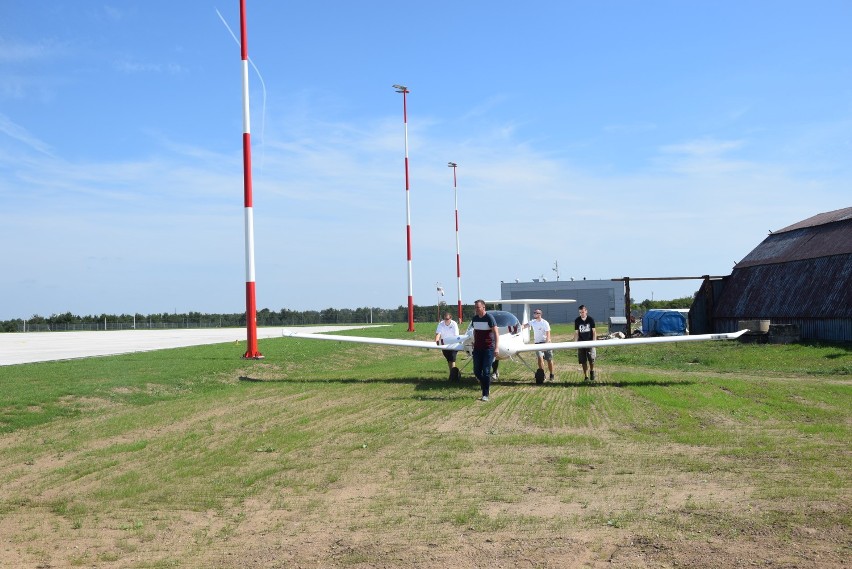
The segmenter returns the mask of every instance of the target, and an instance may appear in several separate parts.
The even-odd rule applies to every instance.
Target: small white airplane
[[[550,350],[574,350],[584,348],[615,347],[661,343],[688,342],[735,339],[748,331],[744,330],[733,333],[615,339],[569,342],[557,342],[534,344],[530,337],[531,330],[525,329],[523,325],[529,322],[530,305],[539,305],[577,302],[569,299],[512,299],[508,300],[486,301],[487,304],[500,303],[504,305],[523,305],[522,322],[511,312],[503,310],[489,310],[488,313],[494,317],[499,331],[499,352],[495,354],[494,369],[495,376],[500,362],[504,360],[519,361],[535,374],[536,383],[543,384],[545,376],[543,370],[534,370],[523,358],[523,353]],[[453,342],[437,344],[433,341],[427,341],[336,335],[330,334],[304,333],[285,329],[283,333],[284,337],[372,344],[439,350],[465,351],[470,358],[473,348],[473,329],[469,326],[465,334],[457,336]],[[458,368],[454,368],[450,380],[460,380],[460,372]]]

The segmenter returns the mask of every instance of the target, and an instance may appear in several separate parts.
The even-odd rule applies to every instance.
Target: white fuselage
[[[510,359],[517,354],[517,347],[530,343],[530,338],[529,331],[524,329],[515,315],[510,312],[493,310],[488,313],[494,316],[497,326],[499,335],[498,350],[495,354],[495,359],[500,360]],[[465,335],[459,337],[459,341],[464,343],[464,351],[470,356],[473,350],[473,330],[469,327]]]

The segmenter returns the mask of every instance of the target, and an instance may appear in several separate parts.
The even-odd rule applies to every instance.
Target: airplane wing
[[[467,336],[456,336],[457,341],[453,343],[438,345],[433,341],[425,341],[381,338],[354,336],[335,335],[329,334],[306,333],[284,330],[283,337],[289,337],[322,340],[395,346],[411,348],[434,349],[439,350],[460,351],[464,351],[464,342]]]
[[[605,347],[617,347],[661,343],[689,342],[737,339],[749,330],[741,330],[734,333],[712,334],[677,336],[666,336],[643,338],[609,339],[605,340],[560,342],[533,344],[527,344],[510,347],[513,353],[529,352],[547,350],[557,350]]]

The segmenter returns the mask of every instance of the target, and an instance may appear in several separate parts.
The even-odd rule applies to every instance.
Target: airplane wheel
[[[543,369],[538,369],[535,373],[535,380],[536,384],[543,384],[545,380],[545,373]]]
[[[460,381],[460,370],[457,368],[451,368],[449,377],[450,381]]]

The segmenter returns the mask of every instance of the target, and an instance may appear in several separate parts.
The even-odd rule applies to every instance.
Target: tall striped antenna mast
[[[262,354],[258,351],[257,328],[254,246],[253,207],[251,167],[251,152],[250,129],[248,64],[247,29],[246,21],[245,0],[240,0],[240,27],[242,74],[243,134],[244,203],[245,209],[245,255],[246,277],[246,306],[247,350],[242,358],[249,359],[263,359]]]
[[[410,196],[409,171],[408,144],[407,111],[407,95],[410,91],[404,85],[392,85],[397,93],[403,94],[403,107],[405,142],[405,179],[406,201],[406,224],[407,246],[408,289],[408,331],[411,332],[415,331],[414,324],[413,288],[412,279],[412,258],[411,235]]]
[[[455,201],[455,225],[456,247],[457,254],[456,256],[457,278],[458,310],[458,318],[459,322],[463,322],[461,283],[460,258],[459,233],[458,197],[457,188],[457,174],[456,176],[457,163],[452,162],[448,162],[448,167],[453,168],[454,203]]]

